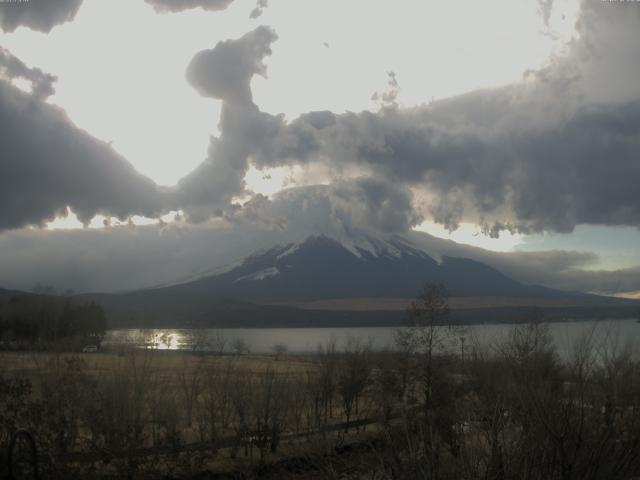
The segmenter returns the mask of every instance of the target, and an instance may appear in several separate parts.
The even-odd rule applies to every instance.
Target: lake
[[[103,345],[112,347],[123,345],[173,350],[188,349],[193,345],[195,335],[206,344],[215,345],[223,339],[225,346],[225,351],[230,352],[232,343],[240,339],[247,345],[251,353],[260,354],[272,353],[275,344],[285,345],[289,353],[304,354],[316,352],[319,345],[325,345],[334,338],[340,350],[351,339],[358,339],[365,342],[370,342],[374,349],[393,348],[395,327],[360,327],[358,328],[247,328],[239,329],[227,328],[193,331],[181,329],[126,329],[112,330],[107,333]],[[565,358],[571,353],[573,342],[592,331],[597,345],[606,342],[620,345],[635,344],[640,338],[640,324],[634,319],[624,319],[610,320],[605,319],[597,321],[564,322],[550,323],[550,330],[559,353]],[[464,327],[464,331],[455,333],[448,347],[453,351],[460,351],[460,337],[464,337],[466,348],[474,344],[484,347],[492,346],[506,338],[514,326],[509,324],[485,324]]]

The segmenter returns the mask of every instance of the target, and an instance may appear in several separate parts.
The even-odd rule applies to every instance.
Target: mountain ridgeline
[[[415,297],[426,283],[443,283],[452,296],[495,296],[546,297],[567,294],[542,287],[523,285],[482,263],[469,259],[445,257],[439,262],[423,251],[412,246],[398,236],[385,241],[369,238],[367,244],[346,246],[335,239],[321,235],[308,237],[303,243],[282,245],[249,256],[239,265],[224,273],[164,288],[166,292],[181,292],[198,293],[262,303],[272,303],[288,301],[308,301],[338,298]]]
[[[452,320],[471,323],[486,322],[510,322],[523,319],[532,305],[543,306],[547,319],[630,317],[634,302],[578,293],[563,292],[540,286],[527,285],[512,279],[486,264],[470,259],[433,255],[415,246],[404,237],[394,236],[385,238],[362,236],[337,239],[322,235],[313,235],[300,242],[289,242],[251,254],[238,264],[221,272],[185,282],[122,294],[101,294],[83,295],[103,306],[112,327],[325,327],[398,325],[404,317],[406,305],[419,294],[425,284],[443,284],[453,298]]]

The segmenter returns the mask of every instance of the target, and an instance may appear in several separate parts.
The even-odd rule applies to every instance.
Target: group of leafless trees
[[[134,478],[137,474],[187,476],[199,470],[214,470],[232,465],[264,465],[286,456],[295,457],[327,478],[343,478],[348,471],[356,478],[387,479],[559,479],[632,479],[640,476],[640,366],[633,348],[612,330],[603,333],[589,330],[574,344],[571,355],[560,360],[547,327],[534,311],[527,322],[513,327],[507,339],[489,348],[479,348],[469,337],[465,347],[466,331],[448,324],[446,292],[440,287],[428,287],[409,309],[408,325],[398,330],[395,349],[376,351],[367,343],[353,338],[341,346],[331,340],[307,358],[285,356],[286,348],[274,348],[274,357],[250,360],[243,356],[193,352],[163,353],[151,350],[131,350],[95,359],[56,352],[30,356],[30,372],[0,367],[0,453],[15,429],[27,429],[36,435],[42,470],[53,478],[84,478],[109,473],[116,478]]]
[[[399,349],[396,358],[411,377],[409,390],[402,389],[406,401],[396,405],[403,418],[383,429],[385,440],[371,448],[375,453],[362,468],[381,479],[547,479],[570,480],[598,479],[607,480],[640,478],[640,365],[634,343],[624,338],[615,327],[603,326],[586,329],[581,337],[574,340],[567,357],[560,360],[547,323],[543,323],[541,310],[533,309],[525,322],[512,327],[507,339],[497,343],[491,348],[472,348],[470,352],[446,353],[446,339],[464,338],[464,331],[443,322],[447,315],[446,292],[440,287],[428,287],[410,308],[409,317],[412,328],[399,333]]]
[[[253,459],[258,462],[277,452],[283,439],[293,443],[314,435],[330,435],[335,431],[349,430],[349,423],[372,413],[371,403],[365,394],[371,379],[370,350],[354,340],[344,351],[338,352],[334,342],[322,348],[316,360],[307,360],[290,369],[287,361],[278,360],[283,354],[279,348],[274,358],[260,358],[250,362],[246,356],[164,352],[150,349],[124,351],[118,354],[82,356],[58,352],[23,354],[27,369],[0,371],[0,451],[7,446],[11,431],[26,429],[36,436],[44,471],[69,479],[75,468],[80,476],[106,471],[122,477],[157,468],[163,473],[187,470],[195,457],[215,462],[216,457]]]

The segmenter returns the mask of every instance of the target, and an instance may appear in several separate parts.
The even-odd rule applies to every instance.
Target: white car
[[[82,350],[83,353],[95,353],[98,351],[98,347],[95,345],[86,345]]]

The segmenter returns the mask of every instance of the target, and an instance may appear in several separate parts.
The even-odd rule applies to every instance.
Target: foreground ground
[[[433,346],[451,333],[440,327],[415,329],[395,352],[375,352],[355,339],[341,351],[329,343],[312,356],[209,355],[136,349],[109,353],[81,354],[56,351],[0,353],[0,462],[4,468],[11,433],[24,428],[34,436],[38,451],[38,468],[45,478],[298,478],[452,479],[631,479],[640,474],[640,364],[633,348],[613,332],[597,344],[589,334],[575,343],[572,357],[560,363],[544,324],[515,326],[508,340],[487,351],[469,351],[450,356],[435,356]],[[16,444],[15,467],[27,473],[33,462],[25,442]]]

